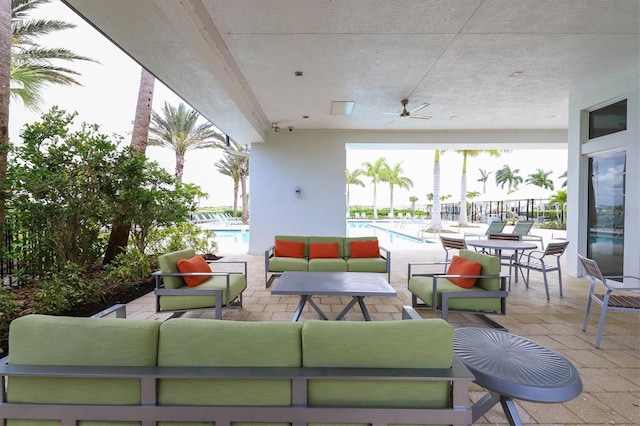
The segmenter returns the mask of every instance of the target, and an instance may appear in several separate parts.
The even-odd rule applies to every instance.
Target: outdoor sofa
[[[87,425],[125,420],[129,424],[154,425],[159,421],[188,425],[198,422],[220,426],[268,423],[300,425],[309,423],[372,424],[472,424],[468,385],[475,378],[453,353],[453,328],[441,319],[366,322],[308,320],[304,323],[215,321],[180,317],[166,321],[105,318],[88,318],[28,315],[13,321],[10,328],[9,356],[0,360],[0,380],[6,389],[0,402],[0,420],[10,426],[26,423],[14,419],[48,420],[37,425]],[[415,313],[403,318],[415,318]]]
[[[388,282],[390,279],[391,252],[378,244],[377,236],[349,237],[275,235],[274,244],[265,250],[265,286],[269,287],[275,277],[286,271],[314,271],[337,272],[372,272],[386,273]]]

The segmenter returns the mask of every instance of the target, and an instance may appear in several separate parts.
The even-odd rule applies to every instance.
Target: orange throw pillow
[[[471,261],[458,256],[453,256],[452,260],[447,271],[447,275],[479,275],[482,269],[482,265],[476,262]],[[463,288],[471,288],[477,280],[477,278],[447,278],[452,282]]]
[[[378,242],[377,240],[365,240],[363,241],[350,241],[351,258],[376,258],[380,257]]]
[[[309,259],[320,258],[339,258],[339,246],[338,242],[330,242],[328,243],[310,243],[309,250]]]
[[[212,272],[210,267],[202,256],[197,256],[197,255],[187,259],[182,259],[177,261],[177,267],[180,273],[210,273]],[[194,287],[199,285],[210,278],[212,276],[183,276],[185,283],[190,287]]]
[[[299,242],[295,241],[279,240],[275,240],[275,251],[274,255],[277,257],[284,257],[303,258],[304,253],[304,249],[305,243],[301,241]]]

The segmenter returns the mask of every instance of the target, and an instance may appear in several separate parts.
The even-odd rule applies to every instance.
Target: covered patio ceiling
[[[243,144],[264,142],[274,123],[283,129],[362,130],[400,131],[530,129],[566,129],[568,125],[568,98],[574,90],[605,75],[640,66],[640,0],[561,0],[537,1],[519,0],[193,0],[63,0],[230,137]],[[432,116],[428,119],[400,118],[382,113],[401,113],[401,99],[409,99],[407,110],[430,103],[415,114]],[[355,101],[352,115],[331,115],[332,101]]]

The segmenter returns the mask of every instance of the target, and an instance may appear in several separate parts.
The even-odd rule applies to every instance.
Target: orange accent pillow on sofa
[[[180,273],[210,273],[212,272],[210,267],[202,256],[197,255],[187,259],[182,259],[177,261],[176,265]],[[194,287],[199,285],[210,278],[212,276],[183,276],[185,283],[190,287]]]
[[[480,275],[482,268],[482,264],[454,255],[447,271],[446,275]],[[450,281],[463,288],[471,288],[477,280],[477,278],[448,278]]]
[[[363,241],[350,241],[351,258],[376,258],[380,257],[378,241],[376,240],[365,240]]]
[[[304,253],[304,249],[305,243],[301,241],[275,240],[275,251],[274,255],[277,257],[284,257],[303,258]]]
[[[328,243],[310,243],[309,248],[309,259],[320,258],[339,258],[339,246],[338,242],[330,242]]]

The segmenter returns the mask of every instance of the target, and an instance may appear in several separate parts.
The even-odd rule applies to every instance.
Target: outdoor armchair
[[[502,327],[484,315],[489,314],[506,315],[507,281],[509,275],[501,273],[500,259],[494,256],[478,253],[472,250],[461,249],[458,257],[481,264],[481,271],[478,275],[454,274],[449,271],[445,273],[423,272],[429,269],[441,269],[444,264],[446,269],[450,262],[420,262],[408,264],[408,288],[412,295],[412,307],[429,307],[435,310],[440,310],[442,319],[447,320],[449,311],[479,314],[481,318],[496,327]],[[467,288],[461,287],[450,279],[475,279],[474,284]]]
[[[586,307],[582,330],[586,332],[592,300],[601,306],[601,312],[595,344],[595,348],[600,348],[602,335],[607,312],[611,310],[615,311],[640,312],[640,297],[631,292],[640,292],[640,277],[636,276],[604,276],[599,267],[596,261],[587,258],[578,254],[578,258],[591,282]],[[596,282],[600,282],[607,290],[601,294],[595,294]],[[619,294],[612,294],[617,291]]]
[[[242,294],[247,286],[247,261],[207,261],[203,270],[192,272],[181,272],[178,263],[182,260],[188,260],[197,258],[194,250],[187,249],[161,255],[158,259],[160,270],[153,273],[156,285],[154,293],[156,298],[156,312],[173,312],[174,316],[178,316],[185,312],[193,310],[215,309],[215,319],[222,319],[222,306],[242,306]],[[203,263],[201,257],[199,264]]]

